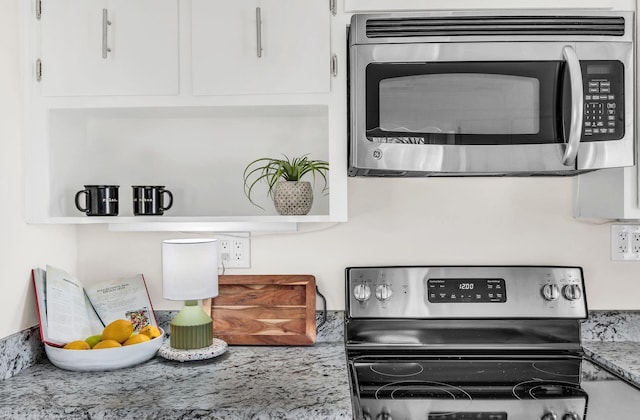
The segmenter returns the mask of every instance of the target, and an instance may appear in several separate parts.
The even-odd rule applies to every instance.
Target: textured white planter
[[[307,181],[281,181],[276,184],[273,196],[274,205],[279,214],[284,215],[305,215],[309,213],[313,203],[313,193],[311,183]]]

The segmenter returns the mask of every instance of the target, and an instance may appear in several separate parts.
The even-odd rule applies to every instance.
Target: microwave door
[[[565,142],[561,124],[563,111],[560,103],[564,62],[561,43],[506,43],[454,44],[362,45],[351,46],[351,122],[350,175],[383,174],[382,171],[406,172],[405,175],[491,175],[517,173],[561,174],[575,172],[580,137],[574,134],[570,148]],[[574,125],[581,125],[574,117]]]

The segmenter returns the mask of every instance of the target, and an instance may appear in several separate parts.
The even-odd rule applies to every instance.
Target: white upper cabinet
[[[42,65],[41,92],[42,96],[123,95],[174,95],[179,93],[179,65],[178,0],[42,0],[41,26],[41,61]]]
[[[330,88],[330,18],[329,1],[322,0],[192,0],[191,6],[192,84],[194,95],[270,94],[283,93],[317,93],[328,92]]]

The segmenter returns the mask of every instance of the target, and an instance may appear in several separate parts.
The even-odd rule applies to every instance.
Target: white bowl
[[[164,340],[164,331],[161,330],[162,335],[149,341],[137,344],[122,347],[90,350],[70,350],[52,346],[45,344],[45,351],[52,364],[63,369],[77,371],[101,371],[118,369],[133,366],[146,361],[154,357]]]

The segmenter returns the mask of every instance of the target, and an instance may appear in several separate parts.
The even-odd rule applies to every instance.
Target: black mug
[[[84,185],[85,189],[77,192],[75,196],[75,204],[79,211],[85,212],[87,216],[117,216],[119,211],[118,202],[118,185]],[[81,207],[80,200],[80,196],[85,195],[85,205]]]
[[[173,202],[173,194],[163,186],[132,186],[133,192],[133,212],[135,216],[150,215],[163,215],[165,210],[171,209]],[[166,197],[168,198],[168,202],[165,206],[164,199]]]

